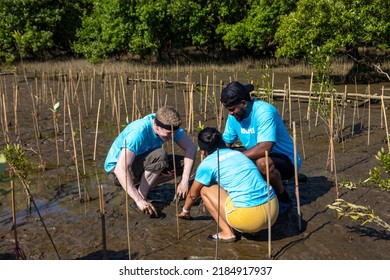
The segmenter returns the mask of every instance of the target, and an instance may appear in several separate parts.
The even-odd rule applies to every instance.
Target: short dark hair
[[[210,154],[212,153],[219,148],[226,148],[226,145],[222,138],[222,134],[215,128],[211,127],[207,127],[203,129],[203,130],[199,132],[198,137],[198,143],[200,150],[204,150],[208,152]]]

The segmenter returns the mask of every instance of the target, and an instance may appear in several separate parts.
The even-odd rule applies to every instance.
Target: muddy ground
[[[78,78],[68,79],[72,75],[49,74],[43,80],[39,74],[28,73],[27,82],[23,75],[2,77],[1,91],[6,109],[7,121],[2,108],[1,147],[6,142],[4,124],[7,123],[10,142],[21,144],[33,166],[29,173],[30,188],[40,216],[34,206],[29,210],[26,205],[26,194],[20,181],[15,180],[16,200],[16,231],[20,246],[27,259],[132,259],[155,260],[210,259],[268,259],[268,231],[263,231],[254,236],[243,235],[236,243],[218,244],[207,240],[208,235],[216,232],[216,224],[201,202],[193,208],[194,221],[178,220],[176,215],[184,201],[177,205],[172,201],[175,186],[173,182],[161,185],[152,191],[149,197],[163,214],[159,219],[139,214],[122,190],[117,188],[102,168],[105,156],[116,134],[123,127],[118,125],[118,114],[121,125],[126,123],[125,109],[128,109],[128,119],[150,112],[155,92],[161,102],[176,106],[182,115],[186,115],[191,99],[194,107],[194,127],[191,136],[195,139],[199,120],[207,126],[217,126],[216,113],[210,100],[205,119],[199,93],[195,89],[193,100],[189,94],[192,89],[181,84],[155,83],[145,81],[151,73],[142,72],[137,75],[133,73],[123,77],[130,78],[122,84],[119,76],[96,76],[93,91],[89,78],[78,83]],[[297,149],[304,160],[300,172],[307,176],[307,182],[299,182],[299,198],[302,221],[299,225],[296,198],[292,212],[280,217],[272,228],[271,240],[272,258],[284,260],[382,260],[390,258],[390,232],[374,222],[363,224],[348,217],[337,220],[337,212],[326,207],[338,197],[358,205],[370,206],[383,221],[390,223],[390,192],[363,186],[359,182],[369,177],[369,170],[379,165],[374,155],[383,147],[387,150],[386,133],[380,102],[362,103],[365,98],[349,97],[345,107],[342,141],[334,141],[336,167],[333,171],[329,159],[330,144],[328,126],[312,112],[307,119],[307,99],[292,98],[291,103],[275,97],[274,103],[281,113],[292,135],[295,121]],[[8,181],[0,184],[0,259],[15,259],[15,235],[11,207],[11,186]],[[274,88],[286,88],[290,76],[292,89],[310,90],[310,75],[276,73]],[[389,84],[348,85],[350,92],[381,94],[382,85],[386,88]],[[211,97],[213,88],[219,94],[219,80],[226,85],[235,73],[214,73],[215,87],[208,89]],[[62,106],[57,116],[59,129],[56,138],[52,111],[53,105],[49,88],[53,94],[54,104],[58,99]],[[166,80],[188,81],[188,71],[165,76]],[[336,182],[344,181],[356,183],[356,189],[336,188]],[[191,73],[192,82],[205,83],[206,73]],[[120,115],[113,105],[121,98],[124,87],[127,98],[126,107],[122,99]],[[33,103],[36,102],[39,136],[35,138]],[[104,214],[100,211],[98,186],[102,186],[104,195]],[[286,182],[290,196],[295,198],[295,179]],[[13,108],[16,84],[19,96],[16,121]],[[70,123],[67,107],[63,106],[67,91],[72,119]],[[137,110],[133,113],[134,103],[133,95],[135,87],[138,91]],[[102,102],[97,134],[98,98]],[[247,74],[236,75],[241,82],[247,82]],[[227,111],[222,110],[222,128]],[[344,93],[345,85],[338,85],[340,91]],[[356,107],[355,100],[362,106]],[[142,98],[147,93],[149,98]],[[166,148],[170,150],[170,142]]]

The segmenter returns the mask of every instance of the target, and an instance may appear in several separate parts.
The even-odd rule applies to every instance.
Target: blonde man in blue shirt
[[[181,127],[181,118],[177,111],[171,106],[167,106],[158,109],[156,113],[150,114],[141,119],[136,120],[130,123],[117,137],[114,141],[107,155],[104,166],[106,172],[113,175],[115,184],[124,188],[129,196],[134,200],[139,210],[145,214],[153,215],[159,215],[151,202],[147,200],[147,196],[151,188],[159,184],[173,179],[174,173],[174,167],[173,160],[175,160],[177,175],[181,175],[181,180],[177,188],[175,199],[184,198],[188,191],[190,176],[194,164],[196,153],[196,145]],[[184,152],[184,156],[179,155],[175,155],[175,159],[162,148],[163,143],[171,139],[173,139]],[[139,183],[138,189],[135,185]]]

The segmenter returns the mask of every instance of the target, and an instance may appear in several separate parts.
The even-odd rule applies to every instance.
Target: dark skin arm
[[[242,152],[248,157],[253,160],[260,158],[265,157],[265,151],[268,151],[268,155],[272,149],[274,143],[272,142],[260,142],[251,148]]]

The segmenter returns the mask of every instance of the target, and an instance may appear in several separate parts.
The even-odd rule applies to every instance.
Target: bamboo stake
[[[270,259],[272,258],[271,241],[271,209],[270,190],[270,185],[269,166],[269,161],[268,152],[266,149],[265,153],[265,157],[266,163],[265,162],[266,168],[266,180],[267,186],[268,204],[268,247],[268,258]]]
[[[300,100],[298,97],[298,107],[299,111],[300,125],[300,129],[301,139],[302,149],[303,159],[306,159],[305,151],[304,147],[303,132],[303,125],[301,111]]]
[[[14,131],[16,135],[19,135],[19,124],[17,111],[18,111],[19,92],[19,86],[17,85],[15,86],[14,95],[14,107],[13,105],[14,113],[15,125],[15,129]]]
[[[176,213],[176,218],[177,234],[177,238],[179,241],[180,237],[179,221],[178,214],[179,216],[178,208],[178,204],[180,199],[177,196],[176,198],[177,192],[177,183],[176,164],[175,154],[174,141],[174,132],[173,125],[171,125],[172,139],[172,155],[173,159],[174,175],[175,196],[176,197],[175,201]]]
[[[99,125],[100,109],[101,103],[101,99],[99,99],[98,108],[97,116],[96,121],[95,137],[94,146],[94,152],[93,159],[95,162],[96,158],[97,144],[98,129]]]
[[[106,78],[107,80],[106,76],[103,80],[103,115],[106,115],[106,111],[107,99],[106,101],[107,97],[106,99],[107,89],[106,91],[107,86],[107,82]]]
[[[346,106],[348,96],[346,95],[348,95],[347,90],[347,85],[345,85],[345,89],[344,93],[345,95],[343,96],[342,103],[343,108],[342,111],[343,118],[342,119],[341,131],[345,128],[345,124]]]
[[[382,106],[381,107],[381,124],[380,126],[382,130],[383,128],[383,120],[384,112]],[[383,99],[384,93],[384,86],[382,86],[381,89],[381,99]]]
[[[313,73],[312,71],[311,76],[309,89],[308,106],[307,110],[306,119],[309,121],[310,120],[311,106],[312,88],[313,86]],[[310,131],[310,125],[309,127],[309,133]]]
[[[41,152],[41,148],[39,140],[40,137],[38,136],[40,135],[38,123],[37,115],[33,113],[32,112],[32,116],[34,131],[36,133],[34,133],[36,141],[38,152],[39,156],[41,160],[41,166],[43,163],[41,156],[42,154]]]
[[[219,106],[219,111],[217,115],[218,119],[218,130],[221,130],[222,128],[222,115],[224,106],[223,106],[222,102],[218,102]],[[218,92],[222,92],[223,86],[223,82],[224,81],[220,80],[220,91]]]
[[[73,145],[74,157],[73,155],[75,165],[77,180],[78,185],[79,195],[80,202],[82,202],[81,191],[80,183],[80,179],[78,167],[78,161],[76,147],[74,135],[74,132],[72,119],[70,107],[69,102],[68,105],[68,112],[70,125],[71,131],[72,141]]]
[[[354,101],[354,108],[353,113],[352,124],[351,133],[352,137],[354,135],[355,127],[355,119],[357,107],[357,103],[358,102]]]
[[[16,215],[15,204],[15,192],[14,181],[12,180],[10,181],[11,187],[11,202],[12,218],[13,224],[12,222],[12,227],[14,232],[15,246],[14,252],[17,260],[26,260],[27,258],[22,248],[20,247],[19,242],[17,231]]]
[[[205,93],[204,104],[204,121],[207,121],[207,111],[208,95],[208,83],[209,77],[207,74],[206,81]]]
[[[215,260],[219,259],[218,258],[218,254],[219,236],[219,232],[220,214],[220,187],[221,189],[220,180],[220,158],[219,153],[220,155],[219,147],[217,150],[217,177],[218,175],[217,181],[218,185],[217,200],[217,209],[218,213],[217,220],[217,231],[216,235],[217,235],[216,243]]]
[[[127,240],[128,250],[129,260],[131,260],[131,246],[130,240],[131,242],[130,234],[129,215],[129,211],[128,206],[129,208],[128,201],[128,183],[127,185],[128,179],[128,172],[125,172],[125,179],[126,183],[125,188],[125,198],[126,204],[125,202],[126,208],[126,224],[127,236]],[[127,153],[125,153],[125,165],[128,166],[127,161]],[[124,148],[128,147],[125,139]]]
[[[333,144],[334,126],[334,101],[332,97],[331,101],[331,105],[330,122],[329,126],[330,136],[330,169],[332,173],[334,169],[333,170],[334,165],[333,167],[334,160],[333,156],[334,154],[333,147],[332,142]]]
[[[175,104],[175,108],[177,108],[178,104],[177,103],[177,90],[178,86],[176,82],[175,84],[174,89]],[[179,77],[179,67],[177,59],[176,61],[176,78],[178,81]]]
[[[283,97],[282,110],[281,115],[283,121],[284,118],[285,107],[286,99],[286,94],[287,96],[286,89],[286,84],[284,84],[284,93]]]
[[[388,127],[387,120],[386,111],[383,98],[383,94],[382,96],[382,101],[381,103],[384,114],[384,122],[386,130],[386,138],[388,146],[388,150],[390,153],[390,143]]]
[[[370,95],[371,97],[371,92],[370,83],[368,86],[368,129],[367,142],[367,146],[371,145],[370,144],[370,135],[371,119],[371,102]]]
[[[93,107],[94,94],[96,93],[96,70],[94,67],[93,72],[93,77],[91,79],[91,84],[90,101],[90,109],[94,108]]]
[[[56,150],[57,166],[57,167],[60,165],[59,156],[58,137],[58,122],[57,118],[58,118],[55,106],[53,94],[52,88],[50,88],[50,92],[52,101],[53,122],[55,139]]]
[[[122,92],[123,96],[123,100],[125,109],[126,119],[126,123],[129,123],[129,117],[127,105],[126,96],[126,89],[123,78],[123,75],[120,76],[121,82]]]
[[[356,75],[355,78],[355,94],[356,92],[355,99],[355,100],[358,105],[358,97],[357,93],[358,94],[357,84]],[[360,117],[359,113],[359,109],[357,106],[357,119],[361,118]]]
[[[64,129],[63,136],[63,144],[64,142],[63,151],[65,152],[67,151],[66,144],[66,113],[68,102],[67,102],[69,98],[68,95],[67,85],[66,80],[66,76],[64,76],[64,93],[63,102],[64,106],[63,111],[63,131]]]
[[[80,147],[82,160],[83,174],[84,175],[86,175],[85,161],[84,158],[84,147],[83,143],[82,128],[82,121],[80,105],[78,102],[78,115],[80,139]]]
[[[82,70],[80,75],[81,79],[81,84],[83,100],[83,102],[86,118],[88,115],[88,104],[87,106],[88,100],[87,93],[85,82],[84,72]]]
[[[3,107],[4,119],[4,126],[3,126],[5,142],[8,143],[10,143],[9,133],[8,126],[7,114],[6,107],[5,99],[5,95],[3,93],[2,103]]]
[[[302,229],[302,220],[300,206],[300,199],[298,178],[297,163],[297,153],[296,134],[296,125],[294,120],[293,125],[293,132],[294,152],[294,160],[295,186],[295,194],[297,202],[297,208],[298,222],[298,226],[300,232]]]
[[[289,75],[288,80],[288,102],[289,110],[288,108],[289,112],[289,127],[291,130],[292,126],[292,109],[291,109],[292,107],[290,94],[291,92],[291,78]]]
[[[102,235],[103,253],[103,258],[104,260],[107,259],[106,248],[107,250],[106,241],[106,234],[105,215],[105,204],[104,197],[103,186],[101,185],[98,186],[99,196],[99,201],[100,211],[102,226]]]

